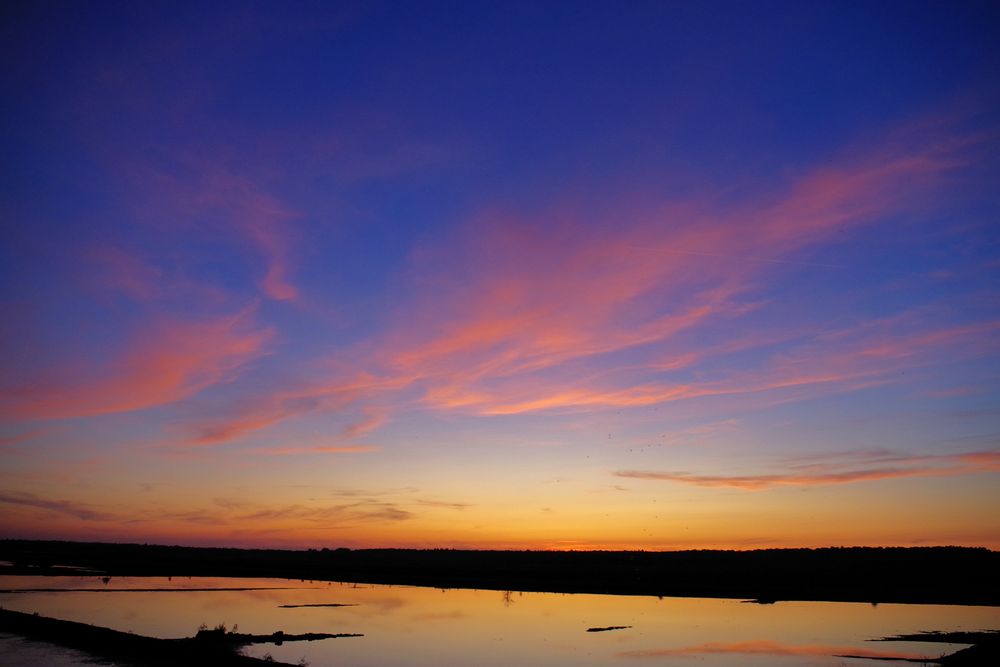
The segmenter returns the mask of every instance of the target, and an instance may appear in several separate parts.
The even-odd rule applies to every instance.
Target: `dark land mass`
[[[975,644],[989,642],[1000,643],[1000,631],[954,631],[950,632],[934,631],[927,631],[911,634],[906,634],[880,638],[873,641],[895,641]]]
[[[314,604],[286,604],[277,606],[280,608],[306,608],[329,607],[341,607],[358,606],[358,604],[332,603],[318,603]]]
[[[960,547],[774,549],[743,551],[612,552],[496,551],[377,549],[352,550],[348,549],[273,550],[16,540],[0,540],[0,559],[14,564],[0,569],[0,574],[67,574],[53,564],[78,566],[109,576],[181,576],[264,577],[347,582],[546,592],[742,598],[759,601],[804,600],[946,604],[1000,605],[1000,551]]]
[[[34,588],[0,589],[0,593],[38,593],[61,592],[97,593],[148,593],[152,592],[175,593],[210,592],[238,592],[266,590],[270,591],[281,590],[303,590],[299,587],[224,587],[220,588],[131,588],[127,589],[107,588]],[[9,574],[9,571],[0,568],[0,574]]]
[[[901,641],[934,642],[965,644],[973,645],[937,659],[891,658],[873,658],[864,656],[842,655],[837,657],[906,662],[925,664],[939,664],[948,667],[990,667],[1000,664],[1000,631],[964,632],[939,632],[935,631],[881,638],[875,641]]]
[[[633,626],[607,626],[605,627],[593,627],[586,630],[588,632],[602,632],[629,629]]]
[[[199,631],[195,637],[176,639],[161,639],[137,635],[82,623],[61,620],[13,611],[0,609],[0,631],[8,632],[32,639],[81,650],[97,658],[137,665],[160,666],[174,666],[182,664],[244,667],[288,664],[238,654],[239,647],[254,643],[273,643],[278,645],[292,641],[310,641],[342,637],[354,637],[362,635],[312,633],[301,635],[289,635],[279,632],[268,635],[251,635],[226,632],[224,628]]]

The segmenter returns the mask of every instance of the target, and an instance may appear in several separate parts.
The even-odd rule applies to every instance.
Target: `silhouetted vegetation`
[[[70,564],[109,576],[182,576],[280,577],[294,579],[418,585],[446,588],[744,598],[765,602],[780,600],[810,600],[999,605],[1000,551],[960,547],[775,549],[744,551],[611,552],[490,551],[375,549],[272,550],[13,540],[0,541],[0,559],[15,563],[0,572],[26,574],[58,573],[53,564]]]
[[[282,631],[277,631],[268,635],[261,635],[245,634],[236,632],[236,628],[229,630],[223,624],[211,629],[205,627],[199,628],[194,638],[195,640],[203,643],[207,642],[222,646],[224,645],[234,649],[250,644],[261,643],[273,643],[280,646],[285,642],[308,641],[337,638],[360,637],[365,635],[354,633],[321,633],[287,634]]]

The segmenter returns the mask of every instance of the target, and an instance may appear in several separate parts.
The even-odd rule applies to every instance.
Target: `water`
[[[783,602],[772,605],[745,604],[737,600],[456,590],[265,579],[193,578],[113,578],[107,585],[93,577],[30,577],[0,576],[0,590],[45,588],[76,589],[68,592],[0,592],[1,607],[164,638],[192,636],[200,625],[237,624],[243,633],[363,633],[365,637],[249,646],[247,653],[292,663],[305,659],[313,666],[392,667],[535,664],[562,666],[598,665],[811,666],[870,666],[892,664],[874,660],[838,658],[835,654],[936,657],[963,647],[959,645],[906,642],[869,642],[871,638],[930,630],[978,630],[1000,628],[1000,609],[991,607],[804,602]],[[632,626],[622,630],[587,632],[588,627]],[[285,605],[341,604],[353,606],[281,608]],[[28,664],[1,659],[0,664]]]
[[[5,667],[31,666],[60,667],[93,667],[94,663],[87,654],[74,650],[43,642],[38,642],[0,632],[0,666]],[[114,667],[114,662],[101,662],[106,667]]]

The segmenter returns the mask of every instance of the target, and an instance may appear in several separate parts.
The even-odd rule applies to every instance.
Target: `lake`
[[[879,656],[934,657],[957,650],[963,645],[865,641],[873,638],[929,630],[979,630],[1000,628],[1000,608],[971,606],[793,602],[763,605],[725,599],[508,592],[262,579],[183,577],[115,577],[106,584],[96,577],[44,577],[0,576],[0,607],[164,638],[192,636],[201,624],[212,627],[222,623],[246,633],[363,633],[364,637],[253,646],[246,653],[292,663],[303,659],[313,666],[418,667],[434,665],[507,666],[513,664],[568,666],[593,665],[822,666],[894,664],[875,660],[839,658],[835,654]],[[588,633],[590,627],[631,626],[622,629]],[[282,605],[345,605],[286,607]]]

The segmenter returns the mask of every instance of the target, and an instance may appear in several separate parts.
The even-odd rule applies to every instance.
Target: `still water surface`
[[[573,665],[701,665],[711,667],[882,665],[893,664],[875,660],[838,658],[835,654],[859,654],[873,656],[935,657],[963,647],[959,645],[904,642],[869,642],[870,638],[929,630],[979,630],[1000,628],[1000,609],[992,607],[804,602],[758,605],[723,599],[527,593],[260,579],[149,577],[113,578],[107,585],[93,577],[0,577],[0,607],[165,638],[192,636],[200,625],[237,624],[244,633],[363,633],[365,637],[253,646],[246,653],[294,663],[304,658],[314,667],[422,667],[432,665]],[[587,633],[589,627],[632,626],[626,629]],[[285,608],[280,605],[350,605]],[[73,589],[65,591],[27,591],[40,588]]]

